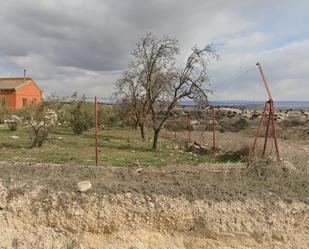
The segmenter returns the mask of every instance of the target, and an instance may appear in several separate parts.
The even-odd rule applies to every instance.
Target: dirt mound
[[[20,174],[27,171],[26,166],[2,165],[2,182],[0,186],[0,249],[22,248],[67,249],[79,248],[121,249],[126,248],[130,249],[159,248],[164,249],[227,248],[309,248],[309,205],[297,200],[284,201],[265,191],[263,199],[245,192],[246,199],[239,196],[225,198],[232,193],[231,187],[218,190],[221,194],[220,201],[213,197],[210,189],[219,186],[204,187],[208,185],[204,178],[199,178],[203,171],[197,168],[179,170],[175,169],[157,170],[147,169],[135,176],[135,169],[96,169],[78,168],[84,177],[87,169],[93,176],[90,180],[94,187],[86,193],[80,193],[76,188],[77,179],[74,175],[77,166],[61,173],[61,167],[32,167],[32,174]],[[57,181],[52,181],[48,176],[54,177],[59,172]],[[198,193],[198,187],[206,193]],[[147,182],[151,174],[152,183]],[[142,185],[135,183],[138,178]],[[61,181],[62,185],[54,185]],[[183,181],[187,177],[189,181]],[[16,178],[21,175],[21,179]],[[190,185],[195,187],[190,189]]]

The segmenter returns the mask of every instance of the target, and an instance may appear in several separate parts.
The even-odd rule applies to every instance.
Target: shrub
[[[75,103],[74,103],[71,110],[70,111],[71,115],[70,124],[72,131],[76,134],[82,134],[83,132],[88,130],[89,128],[93,127],[93,112],[91,106],[83,101],[79,101]]]
[[[10,131],[16,131],[18,127],[18,122],[16,121],[11,121],[13,122],[8,122],[7,124]]]
[[[248,128],[249,124],[247,120],[243,118],[241,118],[235,122],[234,126],[240,130]]]
[[[9,113],[9,111],[6,104],[3,100],[0,99],[0,124],[4,122],[5,118]]]
[[[30,106],[19,111],[18,112],[21,117],[29,124],[30,128],[29,130],[31,142],[31,148],[36,147],[41,147],[48,136],[48,133],[55,125],[54,115],[50,111],[45,103],[40,103],[42,104],[36,104],[30,105]]]
[[[167,130],[174,131],[185,131],[189,130],[189,124],[187,118],[182,117],[180,118],[176,118],[175,120],[172,118],[171,118],[166,122],[164,126]],[[192,132],[193,128],[192,123],[191,122],[191,126],[190,128]]]
[[[130,124],[130,120],[128,117],[128,113],[122,113],[122,112],[118,106],[104,106],[100,108],[99,109],[99,125],[102,125],[111,127],[116,126],[120,126],[124,124],[122,123],[129,124]]]
[[[49,133],[49,129],[44,127],[38,130],[33,129],[33,128],[29,130],[31,141],[31,147],[41,147],[44,143],[47,138]]]

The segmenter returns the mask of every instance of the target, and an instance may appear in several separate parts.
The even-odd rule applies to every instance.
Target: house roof
[[[18,78],[0,78],[0,90],[15,90],[19,88],[27,83],[34,80],[28,77],[24,78],[25,77],[20,77]]]

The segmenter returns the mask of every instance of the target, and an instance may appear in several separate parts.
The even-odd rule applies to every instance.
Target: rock
[[[17,136],[11,136],[12,139],[19,139],[21,137]]]
[[[133,161],[132,167],[140,167],[140,164],[138,160],[134,160],[136,161]]]
[[[192,143],[190,143],[186,144],[186,150],[189,151],[190,154],[192,154],[192,152],[197,153],[208,153],[208,151],[206,147],[206,146],[200,144],[196,142]]]
[[[138,168],[135,172],[136,173],[140,173],[144,170],[142,168]]]
[[[77,188],[79,192],[85,192],[93,187],[92,186],[92,185],[90,181],[82,181],[77,183]]]
[[[64,138],[60,136],[56,139],[61,140],[65,139]]]
[[[296,172],[297,170],[295,166],[290,162],[286,160],[284,160],[283,163],[283,169],[289,172]]]

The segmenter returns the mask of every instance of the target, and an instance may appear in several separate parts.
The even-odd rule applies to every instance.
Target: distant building
[[[32,103],[40,103],[42,100],[42,92],[35,82],[31,78],[27,77],[21,77],[17,78],[0,78],[0,101],[5,103],[10,109],[17,109],[29,106]]]

